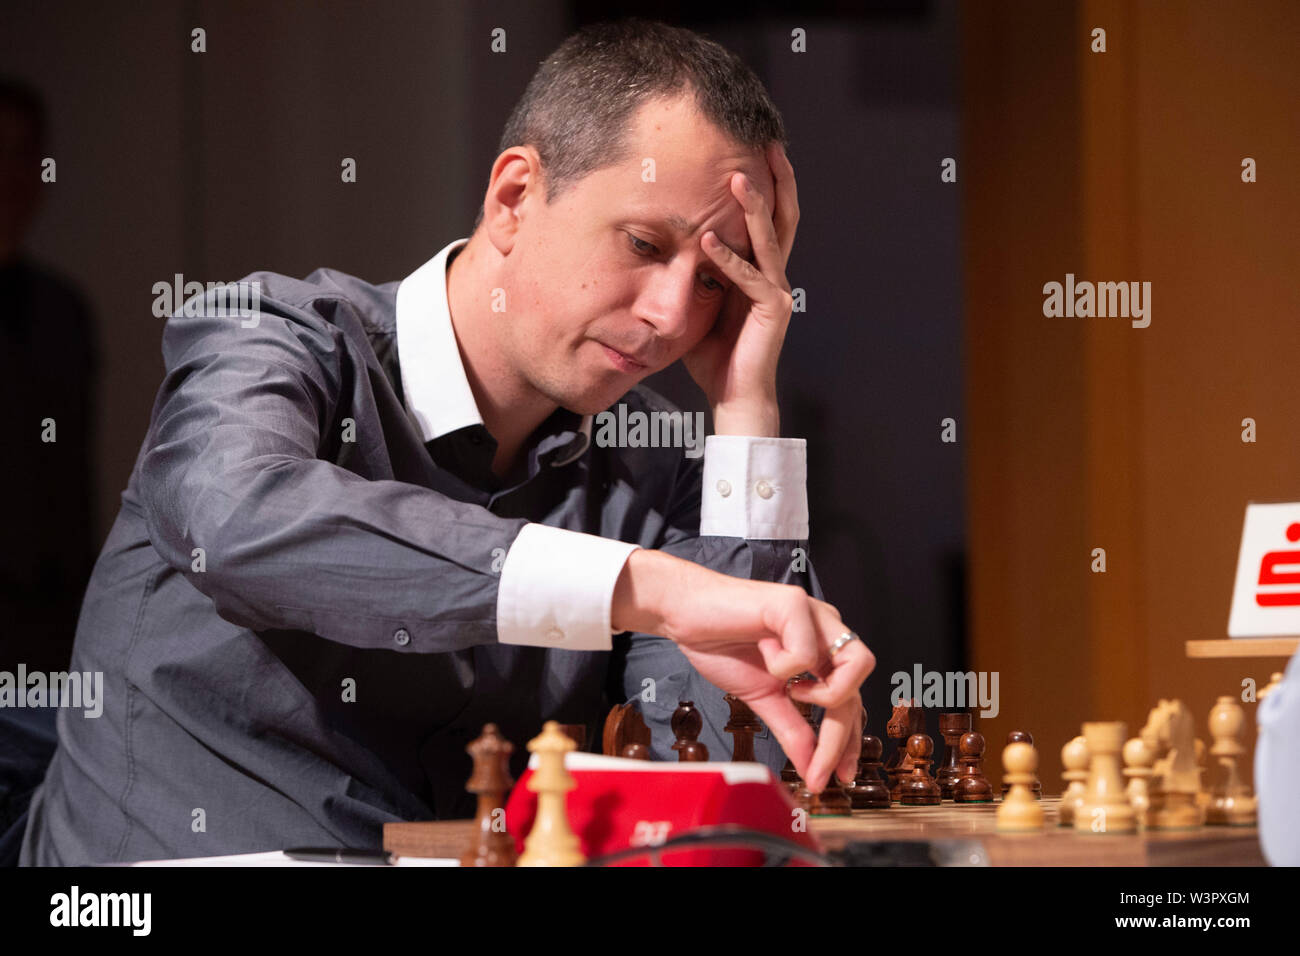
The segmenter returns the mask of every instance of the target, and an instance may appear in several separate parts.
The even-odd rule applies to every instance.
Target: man
[[[551,718],[597,730],[610,702],[636,699],[654,733],[656,757],[669,757],[669,718],[678,701],[693,698],[706,715],[705,743],[723,759],[724,690],[744,698],[773,732],[762,758],[778,766],[782,747],[813,789],[853,776],[861,735],[860,685],[875,661],[834,609],[789,582],[807,579],[793,553],[807,535],[802,441],[779,438],[774,371],[792,307],[785,270],[799,213],[780,117],[751,71],[713,42],[660,24],[595,26],[572,37],[540,68],[507,125],[473,236],[451,244],[403,282],[377,286],[325,269],[301,281],[260,273],[260,308],[246,319],[188,306],[164,330],[166,373],[136,467],[86,597],[73,666],[105,672],[105,713],[98,722],[60,713],[60,748],[32,807],[23,862],[74,863],[239,852],[301,844],[378,845],[383,821],[470,815],[465,744],[490,720],[519,743]],[[592,416],[622,401],[630,414],[673,411],[636,382],[682,358],[712,405],[715,429],[701,462],[680,448],[608,447],[592,440]],[[794,693],[827,711],[817,741],[784,692],[787,678],[809,669],[821,678]]]

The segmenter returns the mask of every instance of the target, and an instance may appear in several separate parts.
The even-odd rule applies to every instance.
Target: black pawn
[[[911,774],[900,777],[900,803],[907,806],[922,806],[937,805],[941,803],[941,792],[939,786],[929,774],[928,769],[933,751],[933,742],[928,735],[917,733],[908,738],[907,754],[913,764]]]
[[[671,719],[671,727],[676,739],[671,748],[679,753],[679,762],[699,762],[708,760],[707,746],[697,741],[703,727],[703,717],[692,701],[680,702]]]
[[[880,770],[882,765],[883,743],[879,738],[872,735],[863,734],[857,774],[853,787],[849,792],[852,809],[888,809],[891,805],[890,789],[880,775]]]
[[[972,731],[963,735],[959,743],[960,761],[963,772],[953,787],[953,803],[992,803],[994,798],[993,788],[983,772],[983,758],[986,742],[982,734]]]

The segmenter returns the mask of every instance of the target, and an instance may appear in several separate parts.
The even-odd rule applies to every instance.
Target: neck
[[[447,282],[448,300],[454,332],[469,385],[485,426],[498,444],[492,468],[500,478],[511,470],[526,439],[558,406],[535,390],[511,364],[500,338],[506,313],[493,313],[493,289],[508,287],[504,273],[504,257],[478,232],[456,254],[448,270]]]

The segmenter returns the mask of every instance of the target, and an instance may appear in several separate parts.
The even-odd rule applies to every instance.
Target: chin
[[[567,393],[563,395],[552,395],[552,400],[565,409],[581,415],[594,415],[606,410],[617,403],[627,392],[637,384],[638,380],[614,386],[600,385],[584,390]]]
[[[586,395],[561,404],[565,409],[581,415],[595,415],[610,408],[625,394],[626,390],[611,397],[607,395],[597,396]]]

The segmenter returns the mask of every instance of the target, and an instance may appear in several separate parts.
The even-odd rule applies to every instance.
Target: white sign
[[[1229,637],[1300,636],[1300,503],[1252,504],[1247,506],[1228,628]]]

